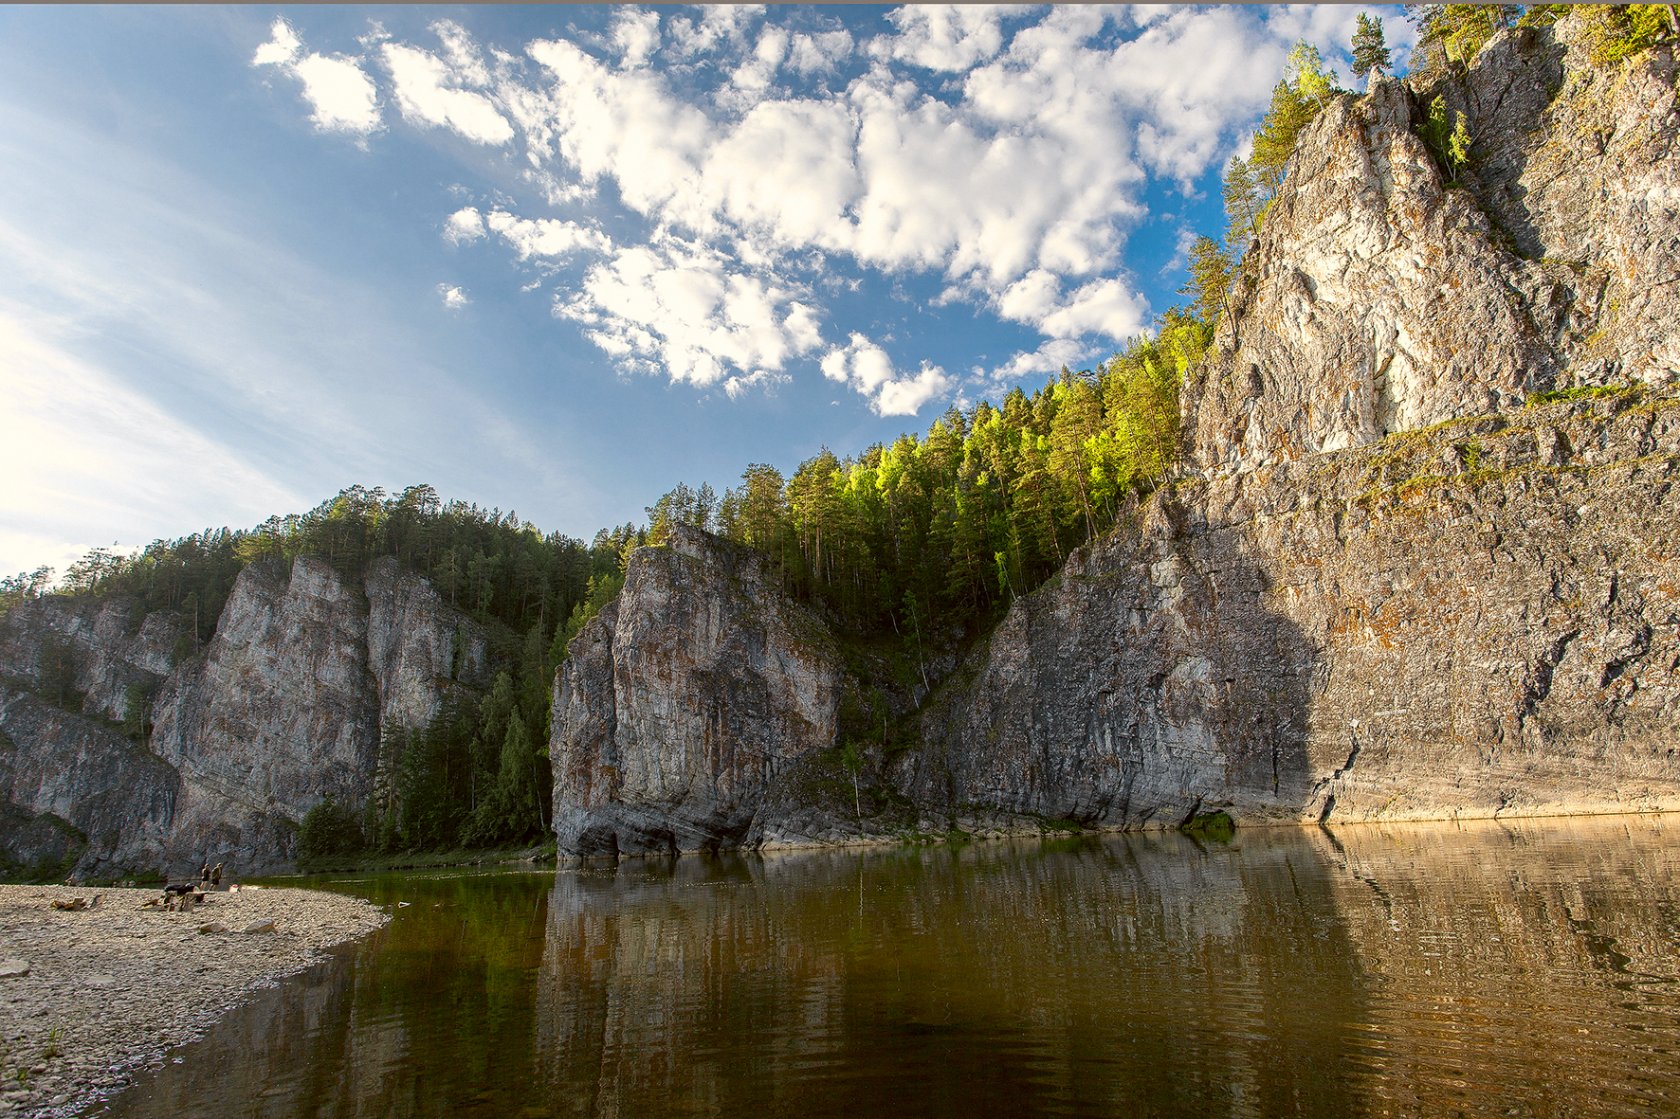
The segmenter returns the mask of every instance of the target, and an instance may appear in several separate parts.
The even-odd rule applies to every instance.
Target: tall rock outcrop
[[[387,731],[420,728],[435,716],[447,691],[460,682],[483,683],[487,645],[480,627],[442,602],[428,583],[386,559],[374,562],[362,579],[348,578],[318,559],[302,556],[289,565],[263,560],[242,571],[219,619],[215,636],[198,656],[177,650],[183,629],[174,616],[155,612],[139,622],[133,602],[50,598],[23,605],[0,619],[0,651],[10,683],[0,683],[0,800],[29,821],[61,822],[81,837],[80,872],[98,874],[193,867],[203,858],[230,862],[244,872],[283,866],[291,860],[296,822],[323,798],[355,804],[382,778],[380,744]],[[71,713],[41,697],[48,663],[68,664],[81,712]],[[118,727],[135,684],[149,698],[151,734],[138,743]],[[41,839],[3,856],[21,864],[52,856],[41,822],[31,831]]]
[[[550,752],[554,776],[554,824],[561,850],[578,854],[670,852],[738,845],[747,834],[772,784],[800,758],[834,744],[840,692],[840,660],[822,621],[790,598],[762,558],[704,534],[678,528],[667,547],[637,550],[630,561],[621,595],[581,631],[556,679]]]
[[[1680,128],[1672,55],[1661,49],[1605,71],[1588,64],[1566,18],[1557,31],[1507,31],[1483,50],[1464,79],[1416,93],[1401,80],[1378,77],[1366,97],[1340,96],[1302,133],[1284,185],[1232,288],[1212,355],[1185,389],[1190,462],[1199,469],[1238,470],[1351,447],[1452,418],[1519,406],[1531,392],[1609,381],[1667,382],[1680,362],[1674,323],[1680,316],[1680,165],[1671,157]],[[1476,139],[1462,183],[1450,183],[1418,132],[1437,94],[1449,112],[1463,112]]]
[[[1558,32],[1511,31],[1489,45],[1463,80],[1416,94],[1400,81],[1378,78],[1366,97],[1340,97],[1302,135],[1287,179],[1235,284],[1211,354],[1184,390],[1189,470],[1111,534],[1077,555],[1051,585],[1019,601],[964,675],[923,714],[924,747],[900,760],[894,777],[906,793],[955,817],[995,810],[1121,826],[1176,823],[1199,811],[1226,807],[1242,822],[1544,814],[1680,807],[1680,553],[1674,485],[1680,474],[1680,407],[1672,394],[1680,363],[1680,197],[1673,57],[1664,49],[1605,70],[1588,66],[1565,19]],[[1478,142],[1464,184],[1448,184],[1416,130],[1435,95],[1468,115]],[[1541,390],[1578,390],[1562,404],[1529,404]],[[1609,381],[1632,387],[1594,394],[1581,388]]]

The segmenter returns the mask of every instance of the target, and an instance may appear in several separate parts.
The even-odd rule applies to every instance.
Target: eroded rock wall
[[[128,600],[41,599],[0,618],[0,655],[12,682],[0,688],[0,798],[26,819],[62,820],[83,835],[82,874],[194,869],[203,859],[228,862],[244,873],[286,866],[292,855],[297,821],[321,799],[360,802],[381,776],[380,742],[386,730],[422,727],[436,715],[447,691],[460,683],[483,684],[487,644],[480,626],[443,604],[429,584],[387,559],[374,562],[363,579],[347,578],[320,560],[302,556],[289,565],[265,560],[243,570],[225,606],[212,641],[197,655],[181,649],[181,620],[162,612],[144,618]],[[83,711],[75,714],[45,701],[40,694],[42,652],[67,649]],[[135,737],[120,725],[134,683],[151,697],[149,736]],[[49,830],[31,826],[41,841],[17,852],[19,862],[52,858]]]
[[[630,560],[622,595],[581,631],[556,679],[550,752],[554,775],[554,825],[562,851],[579,854],[661,852],[738,845],[747,834],[773,782],[799,757],[834,745],[840,688],[840,665],[832,640],[820,620],[790,598],[762,558],[697,532],[677,529],[667,547],[638,550]]]
[[[902,760],[897,777],[908,794],[955,817],[988,809],[1122,827],[1179,823],[1199,811],[1227,808],[1240,823],[1582,813],[1680,808],[1680,523],[1675,516],[1680,464],[1680,400],[1632,392],[1469,420],[1276,469],[1189,480],[1158,494],[1138,518],[1075,557],[1057,581],[1016,603],[962,683],[923,714],[925,747]]]
[[[1357,446],[1447,419],[1517,407],[1533,392],[1612,381],[1669,382],[1680,365],[1680,264],[1680,166],[1672,157],[1680,128],[1672,55],[1664,48],[1609,69],[1590,66],[1567,18],[1554,31],[1523,29],[1504,33],[1485,48],[1464,78],[1416,92],[1400,79],[1377,77],[1367,96],[1340,95],[1301,135],[1285,181],[1232,288],[1212,355],[1185,389],[1189,463],[1202,470],[1239,470]],[[1450,113],[1463,112],[1475,139],[1468,164],[1449,179],[1418,133],[1437,93]]]

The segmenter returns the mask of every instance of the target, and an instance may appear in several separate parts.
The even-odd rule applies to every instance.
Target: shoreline
[[[188,914],[140,908],[162,892],[154,889],[0,884],[0,973],[7,962],[26,961],[28,974],[0,978],[0,1116],[70,1116],[131,1084],[135,1071],[161,1063],[169,1050],[197,1038],[251,994],[317,963],[327,948],[362,938],[384,926],[390,916],[362,898],[293,887],[243,888],[235,892],[213,892],[206,903]],[[97,907],[72,912],[52,909],[53,900],[100,897]],[[272,931],[243,931],[272,920]],[[214,922],[232,931],[199,932]]]

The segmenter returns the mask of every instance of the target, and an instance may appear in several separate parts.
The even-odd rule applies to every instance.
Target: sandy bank
[[[138,908],[161,893],[157,890],[0,885],[0,1116],[66,1114],[124,1085],[133,1070],[158,1061],[167,1049],[194,1038],[253,989],[305,968],[327,947],[368,934],[389,918],[360,898],[296,889],[253,889],[213,894],[211,901],[190,914]],[[78,912],[53,910],[52,900],[100,897],[98,907]],[[216,921],[233,931],[201,934],[199,927]],[[271,919],[275,931],[244,933],[245,928]],[[27,974],[13,976],[18,960],[27,963]]]

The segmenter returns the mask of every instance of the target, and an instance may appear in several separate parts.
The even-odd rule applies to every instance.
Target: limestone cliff
[[[244,873],[289,862],[296,822],[323,798],[360,802],[380,777],[380,743],[385,730],[425,725],[436,713],[446,690],[457,681],[483,682],[487,644],[478,626],[440,601],[430,585],[387,560],[375,561],[363,579],[349,579],[319,560],[301,556],[289,566],[263,560],[241,572],[210,642],[199,655],[180,654],[181,623],[173,615],[153,613],[137,625],[133,603],[51,597],[18,607],[0,619],[0,654],[11,682],[0,684],[0,799],[40,837],[1,854],[17,864],[59,857],[47,842],[50,833],[79,835],[81,873],[182,870],[205,859],[230,861]],[[50,655],[68,659],[80,713],[42,699],[43,666]],[[137,742],[114,722],[126,716],[131,684],[148,696],[151,733]]]
[[[1366,97],[1342,96],[1302,135],[1286,181],[1235,284],[1210,357],[1190,378],[1184,398],[1190,469],[1114,532],[1076,556],[1057,581],[1016,603],[965,676],[923,713],[924,748],[901,759],[894,774],[906,793],[957,818],[995,810],[1121,826],[1179,823],[1197,811],[1228,807],[1240,822],[1414,818],[1655,809],[1680,806],[1680,611],[1674,485],[1680,466],[1676,402],[1680,169],[1671,155],[1680,126],[1671,55],[1657,50],[1606,71],[1588,67],[1565,19],[1557,32],[1510,31],[1487,46],[1465,77],[1438,90],[1380,78]],[[1438,95],[1468,114],[1479,143],[1464,185],[1450,184],[1416,132],[1425,103]],[[1560,390],[1574,402],[1529,406],[1541,390]],[[1595,394],[1580,389],[1608,381],[1631,387]]]
[[[840,689],[839,657],[821,621],[790,598],[763,559],[700,533],[677,529],[667,547],[637,550],[629,563],[621,596],[580,632],[556,680],[550,753],[554,776],[554,824],[562,850],[579,854],[658,852],[737,846],[747,834],[770,787],[800,758],[834,744]]]
[[[1585,384],[1668,381],[1680,363],[1680,163],[1672,157],[1680,126],[1671,53],[1657,49],[1606,71],[1587,64],[1567,18],[1553,32],[1524,29],[1503,33],[1482,51],[1464,79],[1416,92],[1400,80],[1379,77],[1366,97],[1341,96],[1302,134],[1286,180],[1232,289],[1211,356],[1185,388],[1190,463],[1214,471],[1246,468],[1354,446],[1447,419],[1514,407],[1532,392]],[[1450,183],[1418,133],[1435,95],[1466,116],[1476,141],[1460,184]]]
[[[1187,480],[1158,494],[1133,520],[1072,559],[1059,580],[1016,603],[961,686],[950,688],[921,718],[926,746],[901,760],[897,776],[908,794],[956,819],[990,810],[1124,827],[1179,824],[1198,811],[1226,808],[1240,823],[1552,814],[1680,807],[1680,532],[1673,511],[1680,471],[1680,400],[1628,393],[1474,419],[1274,469]]]

